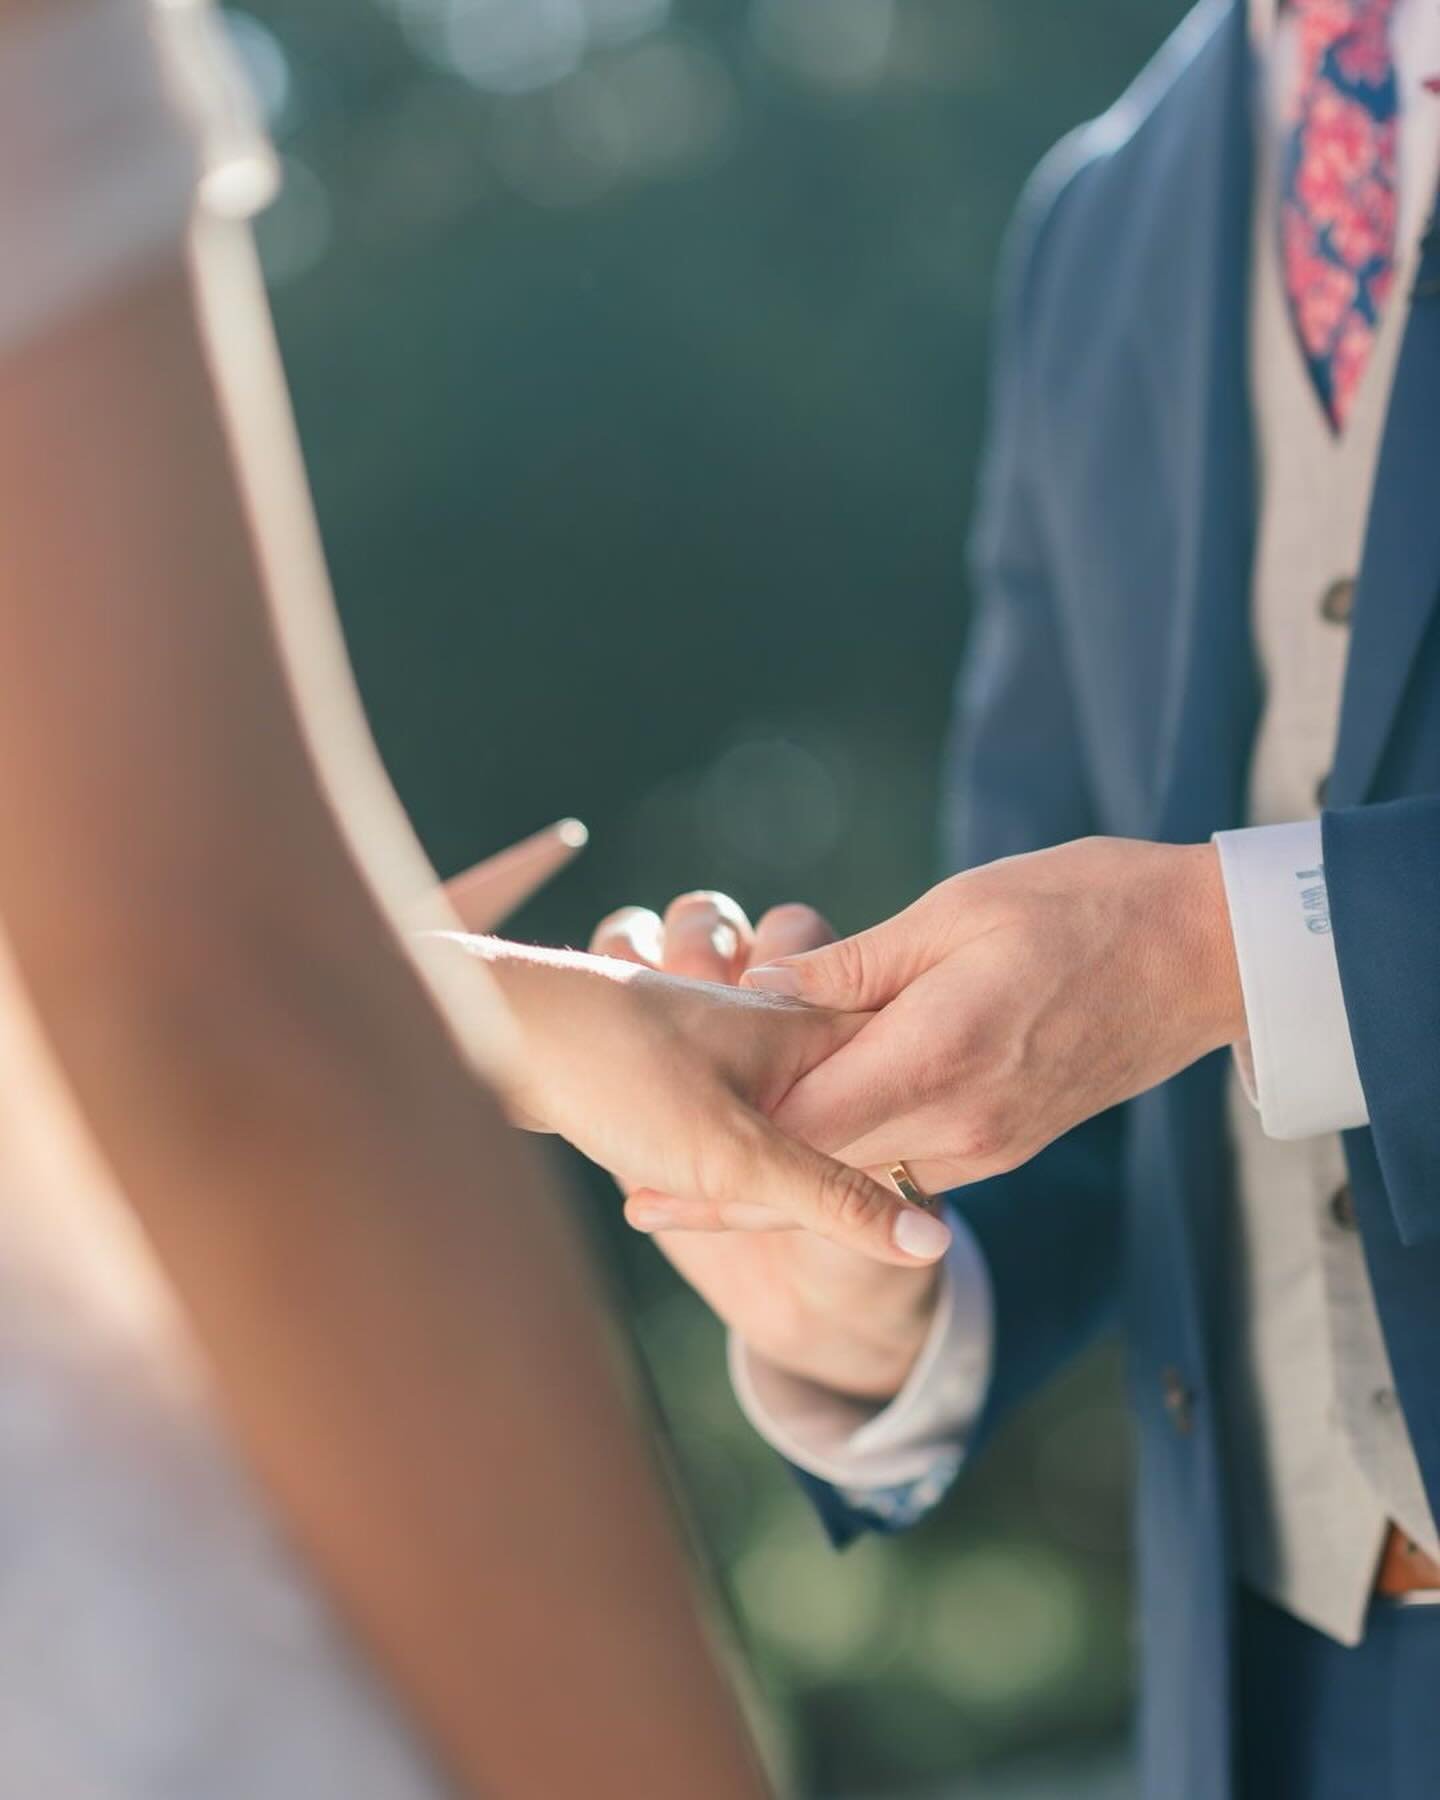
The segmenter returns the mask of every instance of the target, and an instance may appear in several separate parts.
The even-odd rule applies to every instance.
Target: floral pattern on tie
[[[1399,99],[1389,32],[1394,0],[1296,0],[1298,61],[1282,159],[1280,222],[1285,288],[1304,358],[1333,429],[1343,429],[1366,365],[1393,281],[1396,228]]]

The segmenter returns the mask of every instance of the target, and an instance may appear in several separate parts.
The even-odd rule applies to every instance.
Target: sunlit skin
[[[379,767],[345,665],[252,249],[240,227],[223,228],[0,361],[0,679],[0,914],[20,977],[70,1096],[204,1352],[233,1434],[298,1545],[462,1792],[540,1800],[570,1792],[629,1800],[638,1766],[666,1793],[759,1800],[767,1786],[702,1622],[688,1569],[565,1215],[477,1067],[604,1151],[596,1132],[647,1145],[640,1176],[709,1198],[768,1178],[776,1198],[839,1230],[883,1238],[894,1197],[769,1127],[757,1098],[776,1099],[767,1045],[787,1085],[855,1026],[786,1002],[649,979],[613,963],[549,963],[490,944],[510,1005],[468,953],[412,947],[417,897],[436,886]],[[554,1693],[565,1693],[566,1732],[552,1730]],[[594,1060],[577,1039],[591,1020]]]
[[[541,1090],[510,1089],[512,1115],[534,1128],[559,1130],[615,1175],[627,1192],[626,1217],[636,1229],[653,1234],[674,1265],[720,1316],[777,1365],[865,1397],[883,1399],[899,1387],[923,1339],[947,1230],[936,1220],[920,1218],[876,1179],[847,1193],[831,1184],[828,1201],[814,1208],[804,1185],[780,1189],[765,1167],[736,1168],[724,1140],[705,1140],[718,1108],[728,1114],[738,1091],[764,1113],[775,1113],[800,1080],[855,1037],[865,1019],[733,990],[752,959],[808,950],[834,936],[821,915],[801,905],[773,909],[754,929],[736,901],[707,891],[679,897],[663,919],[641,907],[623,907],[603,921],[592,937],[593,959],[503,947],[476,937],[455,940],[459,947],[487,962],[508,994],[531,984],[517,1011],[532,1033],[547,1078]],[[674,1091],[691,1096],[694,1155],[708,1160],[711,1200],[695,1194],[693,1177],[666,1164],[683,1140],[672,1131],[637,1130],[643,1105],[669,1108]],[[450,882],[445,894],[466,923],[480,923],[485,907],[485,865]],[[653,1037],[607,1028],[604,1016],[622,1002],[655,1007]],[[890,1231],[900,1218],[934,1240],[922,1259],[896,1251]],[[552,971],[588,972],[589,987],[555,986],[547,1003],[543,990]],[[555,1057],[567,1044],[583,1065],[559,1080]],[[805,1156],[799,1143],[779,1146],[782,1156]],[[731,989],[730,1007],[721,1006],[717,988]],[[868,1196],[880,1196],[882,1225]],[[843,1214],[844,1239],[837,1242],[836,1221]],[[656,987],[657,974],[679,979]],[[717,1095],[717,1079],[735,1086]]]
[[[637,1789],[694,1800],[761,1800],[767,1785],[720,1660],[566,1212],[501,1105],[563,1131],[637,1191],[650,1188],[735,1221],[761,1207],[894,1272],[933,1264],[946,1234],[864,1173],[780,1132],[767,1118],[799,1079],[856,1034],[861,1019],[638,970],[629,962],[538,953],[459,934],[371,743],[348,670],[250,234],[200,208],[189,233],[104,281],[0,360],[0,920],[58,1075],[212,1377],[229,1431],[294,1546],[456,1790],[502,1800],[629,1800]],[[561,832],[516,848],[455,892],[487,928],[577,847]],[[26,12],[63,13],[68,0],[23,0]],[[137,4],[138,60],[151,36]]]
[[[753,931],[736,902],[716,893],[684,895],[661,918],[626,907],[598,927],[594,948],[648,965],[873,1016],[826,1060],[796,1083],[773,1113],[776,1124],[857,1164],[883,1169],[903,1159],[925,1190],[937,1192],[1011,1169],[1085,1119],[1168,1078],[1207,1052],[1245,1037],[1244,1009],[1220,871],[1214,848],[1093,839],[983,867],[945,882],[892,920],[838,943],[821,916],[801,906],[776,909]],[[709,1218],[695,1208],[647,1196],[626,1205],[631,1224],[655,1235],[668,1257],[727,1323],[776,1365],[844,1392],[883,1401],[898,1391],[925,1341],[938,1291],[933,1270],[878,1269],[859,1251],[818,1242],[805,1233],[773,1234],[773,1221]]]
[[[755,1350],[779,1367],[855,1396],[882,1401],[898,1390],[924,1341],[937,1284],[935,1267],[888,1266],[854,1246],[836,1244],[807,1229],[784,1229],[788,1222],[764,1207],[723,1218],[658,1193],[629,1196],[625,1216],[636,1229],[652,1234],[669,1260],[723,1320]],[[677,898],[662,918],[646,909],[626,906],[600,923],[591,945],[600,954],[704,981],[734,985],[752,961],[802,952],[831,941],[834,933],[820,914],[800,904],[775,908],[753,928],[740,906],[727,896],[700,891]]]
[[[875,1019],[848,1048],[796,1087],[776,1115],[786,1127],[861,1162],[906,1157],[920,1182],[935,1190],[1009,1171],[1083,1121],[1164,1081],[1200,1057],[1246,1036],[1244,1005],[1218,854],[1212,845],[1173,846],[1121,839],[1091,838],[984,866],[949,879],[890,921],[811,954],[751,969],[744,979],[758,990],[875,1013]]]
[[[673,978],[620,960],[514,946],[491,939],[443,934],[432,942],[431,955],[457,950],[485,963],[513,1011],[519,1039],[496,1079],[516,1119],[560,1134],[617,1177],[637,1208],[664,1203],[683,1210],[692,1227],[771,1231],[799,1227],[902,1269],[933,1263],[946,1247],[948,1233],[866,1172],[825,1156],[769,1122],[790,1090],[859,1032],[864,1020],[779,997]]]

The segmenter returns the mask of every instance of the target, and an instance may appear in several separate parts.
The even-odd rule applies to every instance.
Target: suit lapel
[[[1248,385],[1248,305],[1253,167],[1253,72],[1246,6],[1237,2],[1217,38],[1219,106],[1196,107],[1189,190],[1175,198],[1165,242],[1157,245],[1159,277],[1175,300],[1156,326],[1166,334],[1167,361],[1174,371],[1173,429],[1177,435],[1176,626],[1161,702],[1155,837],[1170,841],[1192,841],[1239,820],[1259,694],[1250,624],[1250,589],[1254,543],[1255,485]]]
[[[1436,213],[1426,237],[1397,368],[1377,472],[1355,600],[1354,622],[1335,764],[1330,781],[1329,804],[1342,807],[1364,802],[1374,784],[1410,671],[1440,595],[1440,215]]]

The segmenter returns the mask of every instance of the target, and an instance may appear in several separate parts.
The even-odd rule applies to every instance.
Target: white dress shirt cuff
[[[954,1237],[942,1267],[936,1314],[922,1352],[900,1394],[880,1408],[790,1374],[768,1362],[732,1333],[729,1348],[731,1378],[742,1409],[758,1433],[792,1464],[848,1492],[901,1487],[933,1475],[939,1465],[957,1466],[988,1396],[994,1348],[993,1297],[988,1269],[977,1241],[962,1219],[952,1211],[946,1215]]]
[[[1248,1042],[1235,1046],[1242,1082],[1258,1110],[1266,1136],[1295,1140],[1368,1124],[1368,1112],[1359,1077],[1340,981],[1325,880],[1319,820],[1218,833],[1214,838],[1220,857],[1247,1018]]]

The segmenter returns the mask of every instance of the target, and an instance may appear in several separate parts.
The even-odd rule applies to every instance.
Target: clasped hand
[[[756,927],[723,895],[687,894],[661,917],[633,906],[609,917],[595,934],[592,959],[494,946],[488,953],[530,1045],[528,1091],[517,1101],[617,1175],[631,1225],[654,1235],[682,1274],[750,1345],[787,1370],[877,1400],[897,1391],[925,1339],[949,1232],[940,1219],[904,1204],[882,1178],[901,1159],[930,1193],[1008,1171],[1085,1119],[1156,1084],[1206,1053],[1244,1036],[1244,1013],[1218,862],[1213,848],[1092,839],[987,865],[944,882],[895,918],[841,942],[810,908],[780,907]]]
[[[783,1128],[859,1164],[904,1158],[921,1184],[940,1190],[1008,1171],[1089,1117],[1161,1083],[1207,1053],[1246,1036],[1244,1007],[1217,852],[1209,845],[1181,846],[1097,837],[985,865],[944,882],[894,919],[847,940],[750,970],[742,979],[754,989],[874,1016],[854,1038],[797,1084],[774,1115]]]

